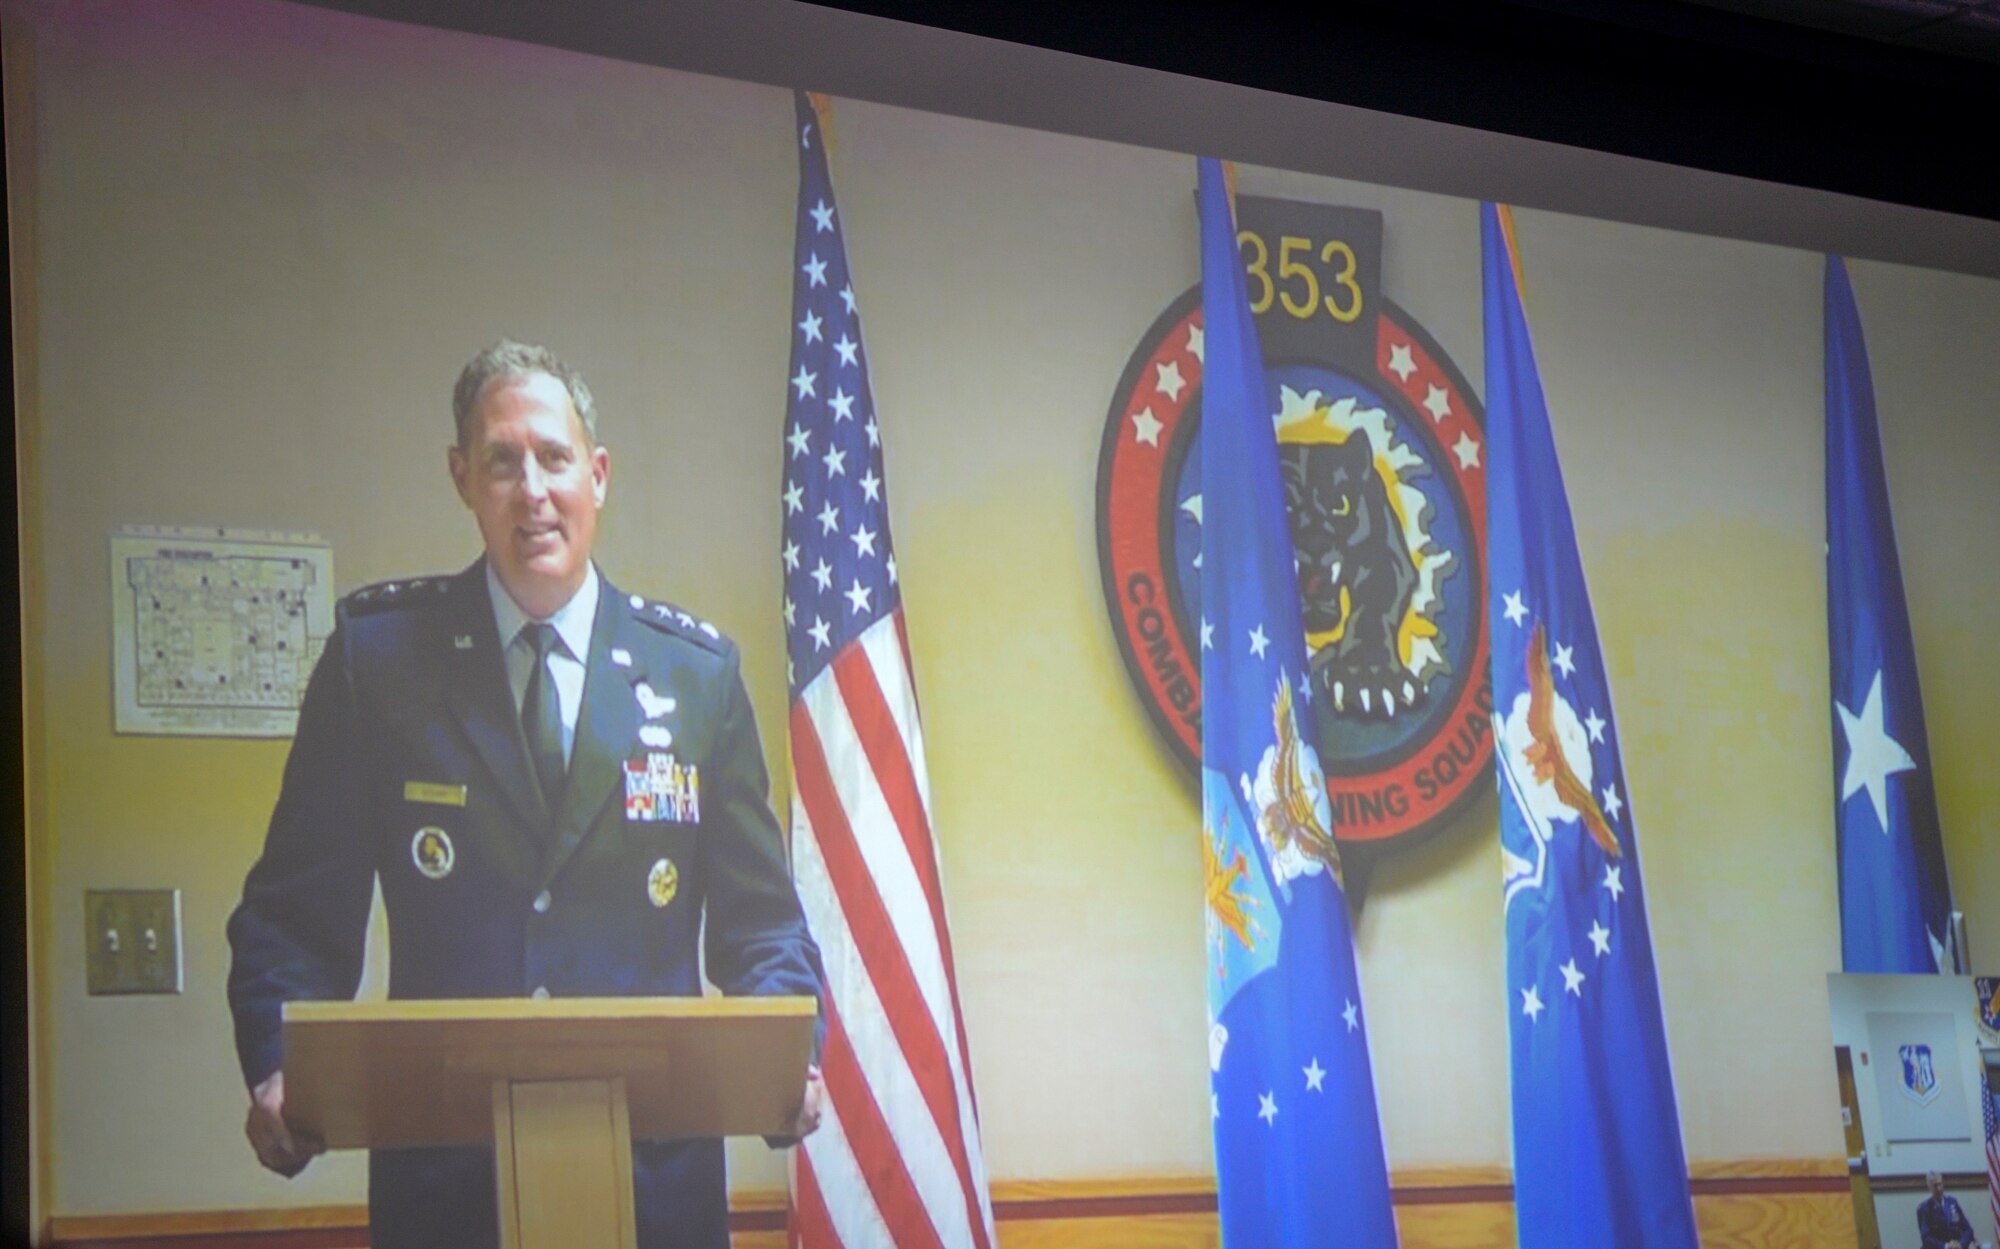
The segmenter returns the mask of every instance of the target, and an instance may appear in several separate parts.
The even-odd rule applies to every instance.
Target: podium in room
[[[818,1006],[811,996],[781,997],[427,1000],[287,1003],[284,1009],[286,1120],[292,1128],[319,1135],[330,1149],[493,1144],[503,1249],[585,1245],[635,1246],[632,1140],[786,1134],[803,1091]]]

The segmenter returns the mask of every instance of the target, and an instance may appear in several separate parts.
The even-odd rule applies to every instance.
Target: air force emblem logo
[[[1923,1044],[1910,1044],[1899,1047],[1902,1071],[1902,1092],[1919,1105],[1927,1105],[1938,1096],[1939,1086],[1931,1048]]]
[[[1377,290],[1382,228],[1380,213],[1243,196],[1237,199],[1239,238],[1264,351],[1311,656],[1310,689],[1297,692],[1323,766],[1334,832],[1342,843],[1380,843],[1432,827],[1484,780],[1493,749],[1484,608],[1485,491],[1483,411],[1458,369],[1423,328]],[[1203,512],[1198,447],[1205,328],[1198,284],[1165,310],[1136,349],[1115,394],[1104,431],[1099,476],[1100,560],[1113,627],[1141,698],[1182,762],[1197,767],[1200,749],[1200,551]]]

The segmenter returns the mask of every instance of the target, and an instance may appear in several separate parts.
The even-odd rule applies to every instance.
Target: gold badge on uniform
[[[455,858],[454,848],[448,834],[442,829],[432,825],[418,829],[412,840],[411,851],[414,864],[425,877],[436,881],[445,877],[453,870]]]
[[[450,784],[416,781],[405,782],[404,791],[404,801],[456,807],[465,807],[467,798],[467,787],[462,784]]]
[[[648,897],[656,908],[664,908],[672,901],[678,889],[678,872],[676,866],[668,858],[661,858],[651,868],[647,880]]]

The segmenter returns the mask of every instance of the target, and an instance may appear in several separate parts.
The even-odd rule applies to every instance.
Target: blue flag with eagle
[[[1499,767],[1516,1215],[1521,1249],[1611,1245],[1624,1249],[1695,1249],[1698,1243],[1648,924],[1633,813],[1629,805],[1610,691],[1523,305],[1510,221],[1491,203],[1482,206],[1489,513],[1489,588],[1496,753]]]
[[[1212,1100],[1223,1243],[1233,1249],[1321,1246],[1386,1249],[1397,1243],[1351,933],[1323,775],[1307,731],[1310,693],[1301,606],[1268,386],[1220,165],[1207,158],[1199,162],[1205,340],[1201,428],[1202,540],[1203,816]]]
[[[1826,259],[1824,297],[1829,650],[1831,677],[1843,970],[1850,973],[1950,973],[1958,970],[1951,925],[1951,903],[1911,634],[1891,516],[1870,371],[1859,315],[1843,260],[1831,255]]]

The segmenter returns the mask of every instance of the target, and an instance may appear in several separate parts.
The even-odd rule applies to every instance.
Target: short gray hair
[[[545,347],[502,339],[478,353],[465,365],[454,386],[452,402],[455,438],[462,447],[467,425],[483,391],[495,381],[543,373],[557,380],[564,388],[593,446],[598,442],[594,399],[582,375]]]
[[[1933,1183],[1942,1184],[1943,1176],[1936,1170],[1927,1170],[1925,1177],[1925,1181],[1927,1186]]]

